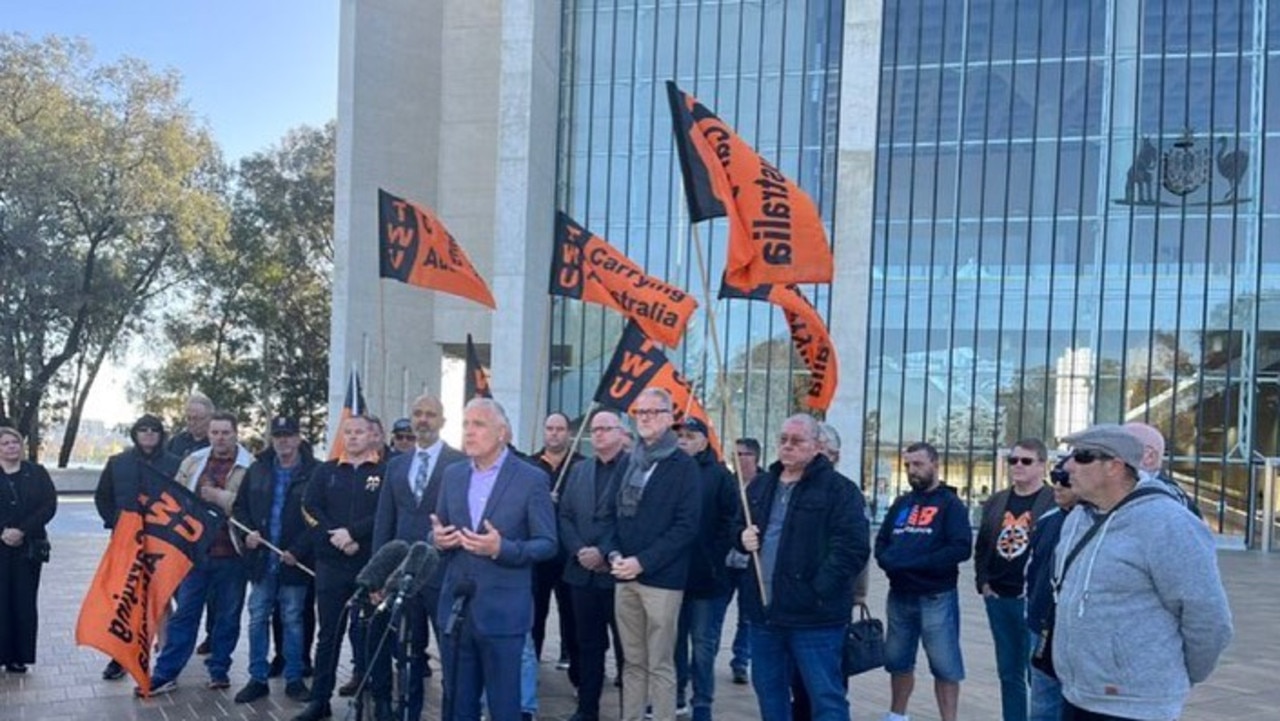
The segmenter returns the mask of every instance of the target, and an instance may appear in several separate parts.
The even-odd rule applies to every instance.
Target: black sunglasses
[[[1085,465],[1100,461],[1111,460],[1115,457],[1110,455],[1091,450],[1077,450],[1072,453],[1071,458],[1078,464]]]
[[[1069,473],[1065,470],[1065,465],[1066,459],[1064,458],[1057,463],[1050,472],[1050,479],[1055,484],[1067,488],[1071,487],[1070,477]]]
[[[1032,466],[1039,460],[1031,457],[1022,457],[1008,456],[1007,461],[1010,466],[1015,466],[1020,464],[1024,466]]]

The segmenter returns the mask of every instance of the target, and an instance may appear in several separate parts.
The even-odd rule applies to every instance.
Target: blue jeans
[[[958,592],[954,589],[937,594],[913,594],[890,590],[886,606],[887,619],[885,653],[885,670],[892,674],[906,674],[914,671],[918,645],[923,642],[932,675],[939,681],[959,682],[964,679],[964,668],[959,638],[960,624]]]
[[[791,721],[791,682],[793,670],[799,672],[811,701],[811,721],[848,721],[850,712],[841,665],[845,625],[821,628],[785,629],[764,624],[751,626],[752,680],[757,696],[762,721]]]
[[[677,676],[677,699],[686,699],[686,688],[691,680],[693,687],[692,707],[710,707],[714,701],[715,659],[720,645],[722,626],[731,595],[724,595],[705,599],[684,597],[679,619],[675,649],[675,661]]]
[[[538,699],[538,661],[535,651],[535,646],[531,632],[526,637],[521,657],[521,711],[536,714],[539,708]]]
[[[1062,715],[1063,700],[1061,684],[1059,680],[1031,666],[1030,671],[1030,721],[1059,721]],[[1028,631],[1029,648],[1034,648],[1038,636],[1033,632]]]
[[[290,682],[301,679],[303,674],[304,636],[304,614],[308,588],[304,585],[284,585],[279,582],[279,575],[267,573],[260,582],[251,585],[248,603],[249,607],[249,675],[254,681],[267,682],[269,669],[268,656],[270,637],[270,623],[275,606],[279,606],[283,628],[283,656],[285,660],[284,677]]]
[[[750,663],[750,624],[742,610],[743,583],[754,583],[754,575],[750,574],[745,570],[739,569],[731,569],[729,573],[733,587],[732,597],[735,593],[738,600],[737,624],[732,643],[732,657],[730,663],[731,669],[746,672]]]
[[[1025,615],[1025,600],[1021,598],[989,597],[983,598],[994,643],[998,676],[1000,680],[1001,701],[1003,721],[1028,721],[1028,673],[1030,653]]]
[[[185,667],[195,648],[202,613],[207,601],[213,614],[210,655],[205,662],[211,679],[226,679],[231,665],[231,656],[239,639],[240,619],[244,601],[245,576],[242,558],[207,558],[191,570],[176,591],[177,610],[170,616],[166,626],[166,641],[153,669],[152,678],[162,682],[176,679]]]

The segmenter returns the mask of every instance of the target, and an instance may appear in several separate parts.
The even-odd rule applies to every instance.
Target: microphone
[[[377,609],[378,613],[384,611],[390,603],[400,604],[403,599],[416,593],[421,590],[434,570],[438,560],[437,552],[425,542],[419,541],[411,546],[404,560],[388,579],[383,590],[384,599]]]
[[[454,589],[454,600],[448,620],[443,635],[452,635],[458,622],[464,617],[467,604],[476,591],[476,584],[473,578],[464,578],[458,582]]]
[[[403,561],[409,553],[409,544],[402,540],[395,539],[388,542],[377,551],[356,576],[355,582],[358,587],[348,602],[349,607],[361,596],[383,588],[388,578]]]

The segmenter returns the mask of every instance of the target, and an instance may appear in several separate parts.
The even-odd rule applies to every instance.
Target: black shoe
[[[209,655],[211,652],[211,645],[210,640],[207,636],[196,648],[196,655]]]
[[[735,685],[746,685],[748,682],[748,674],[746,669],[733,668],[732,671],[732,680]]]
[[[374,706],[374,717],[375,721],[395,721],[395,717],[390,700],[385,699],[375,699]]]
[[[18,674],[26,674],[28,670],[27,664],[17,663],[11,663],[4,665],[7,672]]]
[[[286,696],[290,699],[297,702],[306,702],[310,701],[311,695],[310,691],[305,683],[301,680],[295,680],[287,683],[285,691]]]
[[[253,702],[269,695],[270,689],[268,685],[264,682],[254,680],[250,680],[234,697],[234,702],[238,704]]]
[[[332,716],[330,705],[327,701],[312,701],[305,707],[303,711],[293,717],[290,721],[320,721]]]
[[[122,666],[118,662],[113,659],[104,669],[102,673],[102,679],[109,681],[119,680],[124,677],[126,673]]]
[[[536,717],[534,713],[526,711],[521,711],[521,721],[536,721]]]
[[[278,655],[274,657],[270,663],[268,673],[268,678],[277,678],[283,675],[285,664],[285,659],[281,656]]]
[[[356,676],[353,675],[350,680],[338,688],[337,692],[340,697],[349,697],[354,696],[360,687],[360,679]]]

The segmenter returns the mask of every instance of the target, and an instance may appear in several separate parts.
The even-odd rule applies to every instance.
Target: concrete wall
[[[361,373],[370,409],[388,420],[404,414],[410,400],[424,390],[440,393],[442,344],[463,344],[469,331],[479,343],[494,342],[494,391],[520,424],[535,423],[538,374],[531,371],[546,333],[546,278],[554,200],[555,138],[558,86],[560,4],[556,2],[481,0],[342,0],[341,22],[334,277],[329,409],[336,418],[352,366]],[[498,312],[456,297],[378,279],[376,192],[379,186],[432,208],[455,237],[494,291]],[[461,409],[445,408],[456,426]]]

